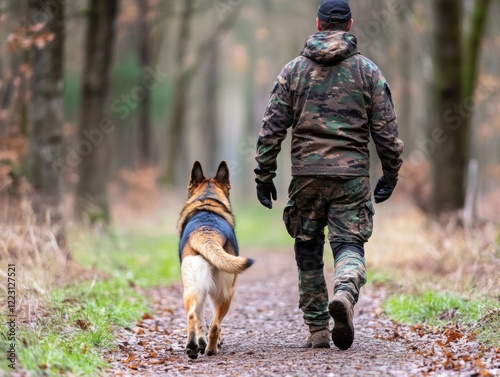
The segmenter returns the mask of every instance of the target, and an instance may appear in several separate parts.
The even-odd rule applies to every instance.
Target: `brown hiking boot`
[[[330,348],[330,333],[328,328],[324,327],[317,328],[311,327],[310,330],[311,331],[304,344],[304,348]]]
[[[331,337],[334,344],[341,350],[347,350],[352,345],[354,337],[353,314],[354,311],[353,306],[349,299],[342,295],[335,295],[333,299],[329,304],[329,313],[334,321],[334,326],[331,332]]]

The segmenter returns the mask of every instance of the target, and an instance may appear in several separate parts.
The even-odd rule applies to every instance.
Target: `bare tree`
[[[174,183],[176,163],[182,146],[187,100],[190,85],[195,75],[201,67],[200,63],[206,59],[209,52],[214,46],[215,42],[220,38],[221,34],[228,30],[233,26],[238,14],[240,8],[239,6],[232,8],[218,24],[214,30],[197,49],[193,62],[187,65],[185,61],[187,52],[186,48],[190,40],[190,23],[194,13],[193,4],[193,0],[185,0],[183,11],[181,16],[180,27],[177,40],[177,48],[176,59],[179,70],[174,83],[172,108],[168,126],[167,155],[166,166],[163,179],[166,183]]]
[[[466,161],[465,152],[462,146],[462,134],[464,130],[462,118],[458,117],[454,123],[444,116],[448,111],[461,102],[462,83],[461,79],[461,60],[462,56],[461,43],[461,30],[462,2],[454,0],[435,0],[436,20],[435,38],[436,42],[435,67],[436,73],[435,81],[436,85],[436,113],[438,118],[436,125],[447,138],[434,153],[433,160],[433,197],[432,208],[435,214],[439,214],[445,211],[461,208],[463,204],[464,192],[464,170]]]
[[[49,6],[50,0],[30,0],[29,6],[31,14],[42,14],[46,16],[46,20],[43,24],[44,31],[34,45],[31,114],[32,130],[30,134],[29,162],[29,177],[36,192],[33,204],[35,212],[41,220],[60,226],[56,234],[59,244],[65,247],[62,214],[63,191],[61,177],[54,168],[54,164],[61,154],[63,139],[63,93],[64,25],[64,2],[58,3],[57,7]]]
[[[473,112],[473,95],[478,72],[477,65],[482,37],[486,20],[486,16],[490,0],[475,0],[470,26],[464,34],[462,26],[463,5],[461,1],[449,0],[435,0],[436,21],[435,38],[436,45],[435,64],[436,73],[435,82],[437,124],[431,131],[431,137],[439,144],[432,157],[433,173],[433,187],[432,210],[434,214],[438,215],[463,208],[466,190],[465,186],[470,146],[470,131]]]
[[[206,58],[207,67],[204,86],[205,95],[204,100],[203,120],[201,124],[202,130],[200,130],[204,136],[204,143],[207,148],[207,162],[210,167],[216,167],[218,163],[217,159],[219,158],[217,153],[218,149],[217,147],[219,143],[218,137],[218,109],[219,103],[218,99],[219,61],[219,53],[218,42],[214,41],[213,47]]]
[[[8,116],[4,116],[0,117],[0,131],[8,128],[13,129],[23,135],[28,137],[29,123],[29,80],[30,70],[31,48],[22,45],[21,40],[25,38],[29,39],[33,37],[29,20],[34,13],[33,7],[27,2],[11,2],[4,6],[10,10],[12,17],[8,17],[3,27],[11,31],[10,38],[4,37],[9,40],[8,45],[10,56],[6,71],[4,79],[1,86],[0,103],[0,109],[3,111],[8,111]],[[43,33],[43,30],[39,30],[38,33]]]
[[[112,53],[115,36],[115,21],[117,10],[117,0],[90,0],[86,41],[81,110],[79,140],[77,145],[81,160],[79,167],[79,179],[77,190],[76,211],[78,215],[86,214],[90,216],[91,220],[98,219],[109,220],[109,209],[107,191],[107,186],[109,175],[110,156],[107,139],[115,127],[105,115],[108,103],[108,95],[111,81]]]
[[[190,24],[193,13],[193,0],[183,0],[183,9],[180,20],[180,26],[177,39],[176,62],[180,72],[175,78],[174,87],[174,95],[168,129],[169,129],[167,145],[167,165],[164,179],[168,183],[173,183],[175,171],[175,163],[176,157],[180,151],[179,144],[182,140],[182,134],[184,126],[186,102],[192,73],[192,69],[184,69],[191,29]]]
[[[139,155],[139,162],[142,167],[150,163],[152,154],[151,149],[151,137],[150,102],[150,92],[141,101],[139,105],[139,110],[137,130]],[[138,10],[138,52],[140,65],[143,72],[143,77],[147,73],[146,69],[151,66],[152,55],[150,42],[151,42],[148,17],[149,7],[149,0],[137,0]]]

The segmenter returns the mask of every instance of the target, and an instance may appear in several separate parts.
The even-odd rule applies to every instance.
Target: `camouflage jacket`
[[[292,135],[291,148],[292,176],[310,175],[349,177],[368,176],[370,163],[368,146],[370,133],[375,144],[377,153],[381,160],[384,174],[396,176],[402,163],[403,142],[398,138],[397,120],[389,87],[385,78],[377,66],[357,51],[357,39],[351,34],[343,32],[319,32],[309,37],[301,54],[284,67],[273,86],[271,97],[265,112],[262,127],[258,138],[256,159],[258,166],[255,170],[258,181],[270,181],[276,174],[278,152],[290,126]]]

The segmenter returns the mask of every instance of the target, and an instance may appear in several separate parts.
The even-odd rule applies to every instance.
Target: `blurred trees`
[[[440,146],[436,150],[432,159],[433,167],[433,182],[432,209],[435,215],[439,215],[445,212],[458,210],[463,208],[465,199],[467,168],[470,156],[470,148],[471,122],[475,106],[474,91],[478,73],[478,63],[481,40],[484,30],[490,0],[475,0],[469,24],[464,28],[463,2],[453,0],[435,0],[436,22],[435,33],[436,51],[435,55],[436,125],[430,131],[431,139],[439,142]]]
[[[151,67],[152,59],[151,43],[150,22],[148,18],[149,10],[149,0],[137,0],[138,13],[137,17],[138,21],[138,52],[139,62],[143,76],[147,74],[147,69]],[[151,110],[150,103],[151,103],[150,96],[146,95],[139,105],[139,111],[137,128],[138,130],[137,137],[138,141],[139,159],[140,166],[144,167],[151,164],[152,152],[152,148],[151,119],[150,114]]]
[[[53,90],[40,84],[46,67],[52,75],[59,75],[56,65],[34,66],[35,41],[49,51],[44,14],[63,2],[66,14],[65,28],[63,116],[52,125],[61,129],[62,140],[55,158],[54,188],[62,183],[56,179],[64,178],[64,191],[71,200],[68,206],[90,215],[92,219],[106,219],[111,200],[118,201],[116,186],[156,187],[159,171],[174,187],[185,186],[192,160],[206,161],[208,171],[215,168],[221,158],[227,160],[231,168],[234,197],[254,202],[253,174],[256,137],[273,82],[282,67],[299,54],[307,37],[315,32],[314,22],[318,3],[286,0],[247,1],[205,0],[127,0],[97,1],[83,0],[38,2],[49,5],[34,18],[27,14],[31,1],[0,2],[0,112],[0,196],[11,190],[33,171],[28,162],[30,156],[41,163],[34,139],[48,137],[48,129],[34,124],[39,95],[33,90]],[[467,162],[471,157],[479,160],[478,191],[494,193],[500,182],[496,178],[500,164],[500,109],[496,105],[500,99],[500,28],[491,15],[500,13],[500,3],[489,0],[421,0],[358,0],[350,3],[355,21],[353,32],[357,37],[360,51],[380,67],[390,83],[405,145],[405,161],[397,193],[417,199],[422,208],[437,213],[462,207]],[[290,177],[287,139],[280,155],[276,182],[283,200]],[[374,157],[373,170],[380,168]],[[4,202],[0,197],[0,213]]]
[[[109,207],[107,191],[107,185],[109,180],[110,154],[108,135],[114,132],[116,126],[111,118],[107,117],[108,95],[111,83],[111,72],[115,32],[115,19],[117,12],[117,0],[89,0],[88,20],[85,49],[85,61],[83,75],[79,130],[79,137],[75,148],[79,159],[79,179],[76,194],[76,210],[78,215],[87,214],[92,220],[100,219],[109,220]]]
[[[467,158],[466,153],[467,149],[462,140],[466,130],[460,117],[454,122],[444,115],[461,102],[462,83],[460,79],[461,75],[462,48],[461,39],[462,2],[454,0],[435,0],[436,20],[436,42],[435,65],[436,75],[435,79],[436,91],[436,127],[430,131],[432,139],[443,139],[442,145],[436,151],[433,157],[433,195],[432,208],[435,214],[439,214],[446,211],[458,209],[463,205],[464,193],[464,180]]]
[[[164,178],[167,183],[174,183],[174,178],[176,162],[178,158],[182,158],[182,152],[183,148],[182,141],[186,111],[190,82],[195,67],[192,63],[188,68],[186,59],[188,48],[190,43],[191,27],[190,23],[194,12],[194,0],[184,0],[177,37],[175,58],[176,60],[177,74],[174,83],[172,107],[168,125],[167,156],[165,176]]]
[[[65,24],[64,3],[54,7],[50,0],[29,0],[29,19],[34,19],[38,15],[44,14],[46,20],[37,27],[37,34],[33,41],[33,55],[32,66],[33,72],[30,116],[32,125],[29,147],[29,176],[35,192],[33,203],[34,212],[38,215],[40,221],[57,225],[59,229],[56,233],[59,245],[65,247],[62,213],[63,194],[62,178],[54,166],[55,161],[60,158],[64,139],[63,132],[63,77]]]
[[[206,59],[207,66],[204,75],[205,82],[204,85],[204,92],[205,100],[203,105],[204,109],[205,120],[203,126],[203,137],[207,152],[207,163],[210,166],[217,166],[218,162],[218,158],[217,153],[219,141],[217,136],[218,124],[219,121],[218,112],[219,103],[218,98],[218,83],[220,79],[219,73],[220,59],[219,55],[220,51],[219,46],[219,41],[215,40],[211,49],[208,53]]]
[[[8,21],[8,25],[14,32],[9,40],[9,54],[4,56],[6,58],[4,62],[2,56],[2,65],[5,66],[3,78],[2,93],[0,107],[3,111],[3,116],[0,117],[0,131],[5,129],[15,123],[24,136],[28,136],[29,122],[29,77],[31,72],[30,55],[32,44],[28,43],[23,44],[21,41],[22,37],[29,37],[33,32],[33,24],[19,22],[19,20],[28,20],[31,13],[29,2],[10,2],[4,11],[10,11],[14,15],[13,19]],[[14,110],[9,112],[10,109]]]
[[[183,137],[185,134],[187,109],[191,104],[187,102],[190,87],[195,76],[207,60],[216,59],[213,55],[209,57],[210,53],[215,54],[216,46],[223,33],[232,28],[236,20],[241,4],[234,6],[225,5],[219,18],[214,20],[217,25],[208,32],[201,33],[203,40],[194,42],[191,38],[192,30],[191,23],[196,11],[195,2],[191,0],[184,0],[180,17],[180,24],[177,36],[176,47],[176,75],[174,81],[173,96],[169,121],[167,126],[168,132],[166,164],[163,180],[169,184],[175,183],[175,174],[177,162],[184,157],[185,141]],[[186,59],[189,50],[189,46],[194,44],[196,46],[190,61]],[[218,106],[216,102],[216,93],[211,93],[211,100],[214,107]],[[211,132],[208,128],[203,134],[204,137],[214,138],[217,134],[207,135],[206,131]],[[216,7],[219,2],[211,3],[207,3]],[[215,141],[211,141],[212,145],[215,145]]]

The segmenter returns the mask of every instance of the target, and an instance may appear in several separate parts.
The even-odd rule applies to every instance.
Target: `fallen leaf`
[[[130,354],[127,358],[127,359],[121,362],[125,363],[129,363],[135,359],[135,358],[133,354]]]
[[[135,363],[131,364],[127,367],[134,370],[137,370],[140,364],[141,363]]]
[[[134,327],[132,330],[132,332],[138,335],[143,335],[144,333],[144,329],[140,327]]]
[[[156,359],[158,360],[154,360],[149,363],[157,365],[162,364],[163,364],[167,361],[164,359]]]
[[[87,330],[91,325],[92,324],[88,321],[81,319],[79,319],[75,322],[78,327],[79,327],[83,330]]]
[[[453,328],[446,330],[444,334],[447,337],[446,344],[448,344],[455,341],[455,340],[460,339],[464,336],[464,334],[457,330]]]

